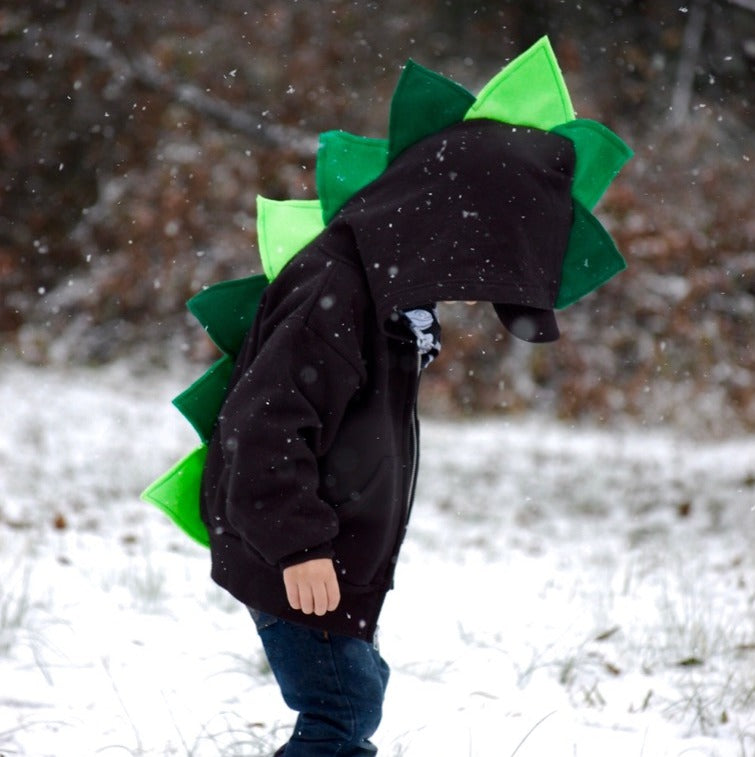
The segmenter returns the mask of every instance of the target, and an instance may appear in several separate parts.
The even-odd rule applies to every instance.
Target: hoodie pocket
[[[393,557],[403,522],[403,504],[400,485],[402,465],[399,458],[387,457],[382,459],[378,467],[365,486],[360,491],[352,493],[351,497],[335,506],[339,519],[339,532],[334,542],[335,559],[339,580],[355,586],[367,586],[373,584],[378,576],[385,572]]]

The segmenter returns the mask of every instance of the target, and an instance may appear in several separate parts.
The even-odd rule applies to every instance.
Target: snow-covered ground
[[[456,423],[425,420],[423,462],[412,528],[382,620],[381,649],[393,668],[384,721],[375,739],[385,756],[561,757],[739,757],[755,755],[755,439],[697,440],[669,430],[575,428],[532,417]],[[208,581],[208,554],[178,533],[162,514],[137,500],[140,489],[197,443],[190,428],[168,402],[194,378],[185,368],[166,374],[133,371],[122,365],[100,370],[31,369],[10,363],[0,374],[0,756],[59,757],[97,755],[268,755],[285,740],[293,717],[280,700],[247,613]]]

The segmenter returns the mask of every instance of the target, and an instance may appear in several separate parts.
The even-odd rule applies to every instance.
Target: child
[[[576,156],[572,142],[558,134],[482,119],[459,122],[414,144],[394,159],[382,175],[355,195],[267,287],[232,374],[228,393],[210,442],[202,485],[202,515],[209,528],[213,579],[249,607],[284,699],[299,715],[290,741],[276,753],[290,757],[352,757],[377,753],[370,739],[379,724],[389,669],[373,644],[379,613],[393,576],[412,505],[419,453],[416,402],[421,370],[440,348],[435,302],[454,300],[490,301],[503,323],[517,337],[534,342],[555,340],[559,334],[553,312],[572,220],[571,188]]]

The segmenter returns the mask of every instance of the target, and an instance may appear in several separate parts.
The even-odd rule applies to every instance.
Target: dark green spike
[[[609,234],[594,215],[577,200],[573,198],[573,208],[574,216],[562,270],[562,280],[555,307],[561,310],[605,283],[612,277],[626,267],[625,262]]]
[[[173,404],[191,424],[197,432],[201,440],[206,443],[209,441],[214,425],[226,395],[228,385],[233,368],[233,360],[226,355],[214,363],[205,373],[183,392],[173,399]]]
[[[633,156],[633,151],[614,133],[602,124],[588,119],[578,119],[554,127],[552,131],[571,140],[574,144],[577,159],[572,191],[573,196],[589,209],[594,207],[609,185],[624,165]]]
[[[326,225],[350,198],[384,171],[387,165],[388,141],[383,139],[375,139],[354,135],[344,131],[329,131],[321,134],[316,167],[316,182],[318,196],[322,205],[322,218]]]
[[[209,546],[209,538],[206,526],[201,518],[199,501],[202,475],[208,447],[202,445],[177,463],[142,492],[141,499],[156,506],[172,519],[174,523],[193,539],[203,546]]]
[[[422,139],[464,119],[467,112],[475,102],[475,97],[462,86],[410,60],[404,68],[392,97],[389,121],[389,146],[388,162],[393,161],[403,150]]]
[[[221,282],[201,291],[190,299],[187,304],[188,308],[206,330],[213,341],[222,352],[233,356],[237,355],[254,318],[263,291],[267,283],[267,279],[262,273],[250,277]]]

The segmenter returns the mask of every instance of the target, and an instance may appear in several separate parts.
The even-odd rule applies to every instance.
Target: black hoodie
[[[386,592],[390,588],[413,497],[418,457],[416,402],[421,361],[400,313],[412,307],[441,300],[485,300],[493,303],[503,323],[519,337],[544,342],[559,335],[552,312],[571,223],[571,184],[575,157],[571,142],[554,134],[477,119],[455,125],[407,149],[375,180],[344,206],[325,230],[290,262],[266,290],[231,377],[230,389],[210,442],[202,489],[202,510],[210,535],[214,579],[247,605],[296,622],[365,639],[372,638]],[[338,609],[323,616],[305,615],[288,607],[281,572],[287,566],[325,555],[334,559],[342,596]]]

